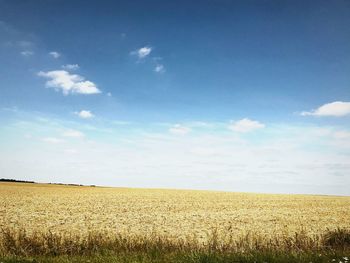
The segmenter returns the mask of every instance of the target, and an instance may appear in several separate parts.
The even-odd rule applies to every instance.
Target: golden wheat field
[[[0,183],[0,228],[22,228],[28,231],[45,231],[49,230],[54,233],[70,233],[82,235],[87,234],[92,231],[101,231],[111,233],[121,233],[131,235],[149,235],[154,234],[176,239],[190,236],[203,241],[212,230],[216,229],[219,236],[225,236],[228,232],[235,236],[240,236],[249,232],[267,237],[279,235],[293,235],[303,228],[309,236],[320,234],[328,228],[350,228],[350,197],[299,195],[258,194],[205,191],[118,188],[68,186],[41,184]]]

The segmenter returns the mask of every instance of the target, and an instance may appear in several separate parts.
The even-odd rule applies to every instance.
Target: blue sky
[[[0,1],[0,147],[0,165],[2,176],[46,182],[62,182],[141,187],[158,187],[289,193],[349,194],[350,173],[350,3],[346,1],[155,1]]]

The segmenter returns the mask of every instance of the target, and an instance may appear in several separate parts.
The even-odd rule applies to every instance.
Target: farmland
[[[337,229],[350,229],[350,197],[299,195],[258,194],[205,191],[116,188],[13,183],[0,183],[0,229],[13,231],[24,230],[28,237],[35,235],[49,233],[53,235],[87,237],[93,233],[102,233],[105,238],[111,238],[116,235],[136,240],[141,237],[145,240],[150,240],[155,237],[166,240],[170,244],[187,243],[195,243],[197,248],[212,241],[214,234],[216,243],[223,245],[236,242],[236,250],[242,244],[242,240],[251,245],[259,243],[263,247],[269,244],[275,248],[286,249],[291,243],[281,241],[285,240],[296,241],[296,233],[302,234],[307,243],[315,248],[321,245],[321,237],[325,231]]]

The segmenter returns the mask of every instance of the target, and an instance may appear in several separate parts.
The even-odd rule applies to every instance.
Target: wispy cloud
[[[66,70],[73,70],[71,71],[78,70],[80,68],[78,64],[65,64],[67,65],[62,65],[62,68]]]
[[[185,135],[191,132],[192,129],[188,127],[184,126],[180,124],[175,124],[174,126],[169,129],[169,132],[176,135]]]
[[[81,118],[85,119],[89,119],[94,117],[94,114],[91,113],[91,111],[86,110],[82,110],[79,112],[74,113],[76,114]]]
[[[160,64],[157,64],[155,68],[154,69],[155,72],[160,73],[164,73],[165,72],[165,68],[164,65]]]
[[[335,133],[334,131],[333,137],[337,139],[348,139],[346,140],[350,139],[350,131],[336,131]]]
[[[97,88],[96,84],[92,82],[87,80],[83,77],[79,75],[74,74],[70,74],[70,73],[64,70],[57,70],[53,71],[49,71],[47,72],[39,71],[38,76],[50,79],[46,83],[46,87],[54,88],[62,91],[64,95],[72,94],[76,93],[81,94],[97,94],[102,92]]]
[[[136,55],[140,59],[147,58],[145,57],[149,56],[152,51],[152,47],[146,46],[144,47],[143,47],[137,50],[131,52],[132,55]]]
[[[19,111],[18,107],[17,106],[14,106],[10,107],[5,107],[1,108],[1,111],[5,111],[14,112],[15,113]]]
[[[223,124],[221,123],[208,122],[202,121],[189,121],[191,122],[187,122],[186,121],[185,126],[192,128],[213,128],[217,126]]]
[[[44,137],[46,138],[42,138],[42,141],[49,143],[56,144],[64,142],[64,140],[54,137]]]
[[[31,56],[35,53],[32,51],[26,50],[19,53],[22,53],[20,54],[26,57]]]
[[[77,150],[73,148],[74,149],[66,149],[65,148],[64,153],[71,154],[76,154],[79,152]]]
[[[114,120],[110,122],[113,124],[118,125],[129,125],[132,123],[128,121],[116,120]]]
[[[250,132],[255,130],[260,129],[265,127],[265,125],[257,121],[251,120],[247,118],[245,118],[238,121],[234,122],[232,122],[230,126],[229,124],[229,129],[233,131],[243,133]]]
[[[58,52],[56,51],[53,51],[49,52],[49,55],[56,59],[60,57],[62,55]]]
[[[85,136],[83,133],[77,130],[69,130],[64,132],[63,132],[62,136],[67,137],[77,138],[81,138]]]
[[[300,114],[303,116],[332,116],[339,117],[347,115],[350,115],[350,102],[335,101],[335,102],[328,103],[323,105],[316,109],[311,111],[305,111]]]
[[[23,40],[19,40],[21,41],[17,41],[17,44],[19,47],[26,48],[33,46],[33,43],[31,41]]]

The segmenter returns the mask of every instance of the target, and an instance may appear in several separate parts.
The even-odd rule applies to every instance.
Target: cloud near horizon
[[[56,144],[64,142],[64,140],[54,137],[44,137],[46,138],[42,138],[42,141],[49,143]]]
[[[77,138],[81,138],[85,136],[83,133],[77,130],[69,130],[65,131],[62,135],[62,136],[67,137]]]
[[[257,121],[251,120],[247,118],[245,118],[235,122],[231,122],[231,125],[229,125],[229,129],[236,132],[245,133],[250,132],[255,130],[264,128],[265,126],[265,124],[263,124]]]
[[[43,180],[73,182],[79,179],[79,183],[139,187],[195,188],[236,191],[255,191],[297,193],[350,194],[347,185],[350,179],[348,175],[350,146],[348,138],[350,130],[338,127],[281,125],[270,123],[262,136],[241,138],[236,134],[227,132],[227,122],[209,124],[218,128],[203,131],[200,127],[190,129],[186,124],[173,124],[156,133],[141,129],[138,133],[130,133],[128,126],[116,128],[110,123],[111,133],[106,137],[102,131],[73,122],[57,119],[52,122],[45,122],[34,119],[6,125],[9,129],[16,126],[16,140],[9,144],[2,145],[4,151],[0,153],[1,161],[0,166],[1,170],[10,174],[39,181]],[[27,151],[15,152],[16,145],[30,144]],[[29,133],[34,139],[28,140],[22,136]],[[37,144],[35,137],[48,144]],[[83,140],[85,132],[89,132],[89,139]],[[187,134],[197,129],[201,131],[197,133]],[[42,166],[38,159],[48,165]],[[78,153],[73,158],[70,153]],[[20,166],[15,160],[21,160]],[[22,169],[24,164],[27,169]],[[156,130],[158,126],[151,130]]]
[[[176,135],[185,135],[191,132],[193,130],[190,128],[179,124],[175,124],[174,126],[169,129],[169,132]]]
[[[50,79],[46,83],[46,87],[55,88],[55,90],[61,90],[64,95],[73,94],[97,94],[102,92],[97,88],[96,84],[92,82],[87,80],[83,77],[79,75],[74,74],[70,74],[70,73],[64,70],[55,70],[53,71],[44,72],[42,71],[38,72],[38,76]]]
[[[327,103],[314,110],[307,112],[309,111],[304,111],[300,114],[303,116],[329,116],[340,117],[348,115],[350,115],[350,102],[334,101],[336,102]]]

